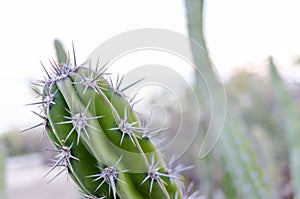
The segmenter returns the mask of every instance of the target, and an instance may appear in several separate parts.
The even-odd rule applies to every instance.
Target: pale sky
[[[36,79],[41,79],[44,74],[39,62],[47,63],[48,58],[54,58],[54,53],[52,43],[54,38],[60,38],[70,50],[72,41],[74,41],[79,62],[84,60],[99,44],[118,34],[140,28],[159,28],[172,30],[187,36],[184,5],[183,0],[154,0],[150,1],[142,0],[118,1],[114,0],[110,1],[86,0],[88,1],[70,0],[64,1],[58,0],[46,1],[30,0],[24,1],[20,0],[0,1],[0,46],[1,60],[0,87],[1,93],[0,114],[0,133],[12,129],[22,129],[35,123],[35,116],[28,111],[33,108],[22,106],[33,101],[29,81]],[[208,47],[212,58],[220,74],[225,77],[236,67],[263,67],[267,56],[273,55],[280,66],[288,71],[292,71],[295,60],[300,57],[300,30],[299,26],[300,12],[300,2],[296,0],[229,0],[225,1],[219,0],[209,0],[206,7],[205,30]]]

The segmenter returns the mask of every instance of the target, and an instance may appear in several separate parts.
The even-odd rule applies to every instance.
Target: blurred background
[[[197,52],[191,49],[198,70],[209,69],[212,78],[220,80],[211,86],[216,93],[220,92],[220,84],[224,83],[227,99],[227,115],[221,138],[212,152],[204,158],[198,159],[199,140],[203,139],[201,132],[205,132],[209,125],[210,111],[202,112],[200,120],[199,135],[194,143],[182,158],[188,164],[196,165],[195,169],[186,173],[195,184],[195,188],[208,198],[280,198],[285,199],[300,198],[300,137],[299,108],[300,46],[300,30],[298,26],[300,2],[293,0],[280,1],[262,0],[230,0],[226,1],[214,0],[205,1],[187,0],[143,1],[139,0],[125,1],[43,1],[27,0],[0,1],[0,25],[1,29],[0,46],[1,57],[0,90],[2,90],[0,108],[0,196],[7,199],[64,198],[80,198],[77,189],[65,174],[49,184],[43,176],[49,168],[49,158],[54,155],[43,150],[52,146],[48,142],[46,136],[42,137],[42,129],[35,129],[22,134],[20,131],[41,122],[31,111],[33,107],[23,106],[36,100],[30,82],[41,78],[45,75],[40,63],[55,58],[53,41],[56,37],[64,42],[67,49],[71,49],[74,41],[78,62],[83,62],[96,47],[108,39],[123,32],[141,28],[158,28],[171,30],[192,38],[207,49],[209,56],[202,58],[208,60],[206,66],[197,63]],[[178,117],[175,106],[166,103],[164,107],[170,117],[170,122],[176,123]],[[188,103],[192,91],[186,89],[181,96]],[[189,115],[188,120],[192,123],[199,123],[187,109],[182,111]],[[155,103],[165,96],[163,92],[148,103]],[[191,69],[185,78],[197,78]],[[196,90],[199,86],[197,95],[201,96],[201,86],[197,85],[198,81],[194,81]],[[198,102],[205,107],[207,98]]]

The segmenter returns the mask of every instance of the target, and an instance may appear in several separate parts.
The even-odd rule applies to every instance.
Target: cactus
[[[275,98],[278,102],[281,110],[284,114],[284,130],[285,130],[284,134],[286,137],[287,142],[289,146],[288,150],[290,165],[291,174],[292,178],[291,180],[293,185],[294,197],[298,199],[300,198],[300,177],[299,173],[300,165],[300,147],[299,143],[300,135],[300,131],[299,116],[296,110],[296,106],[295,105],[292,97],[287,88],[283,79],[280,75],[274,62],[272,57],[269,57],[269,69],[271,77],[271,81],[273,85],[273,90]]]
[[[6,154],[4,146],[4,144],[0,138],[0,199],[4,199],[5,198],[4,195],[4,188],[5,188],[4,184],[5,178],[4,180],[5,176],[5,160]]]
[[[92,67],[92,63],[77,65],[73,45],[74,62],[72,66],[62,44],[56,40],[55,45],[58,62],[50,61],[52,69],[47,71],[45,67],[46,79],[37,83],[43,88],[41,92],[37,91],[43,100],[34,104],[38,104],[41,108],[41,112],[37,114],[45,121],[34,127],[43,125],[45,130],[56,148],[52,151],[58,154],[52,167],[44,176],[52,176],[50,182],[62,173],[67,172],[82,191],[83,198],[112,198],[129,199],[145,198],[176,199],[197,197],[198,193],[188,193],[184,190],[182,181],[184,177],[177,173],[187,168],[166,164],[151,138],[159,129],[151,129],[141,123],[133,109],[129,99],[125,96],[120,88],[122,79],[118,79],[115,87],[109,80],[109,75],[106,71],[108,66],[98,67]]]
[[[188,22],[189,36],[197,42],[191,41],[191,48],[196,67],[198,71],[205,75],[205,83],[201,78],[203,77],[195,73],[195,78],[197,81],[199,99],[201,99],[200,103],[205,108],[212,106],[211,116],[212,120],[210,126],[211,129],[209,137],[214,138],[203,143],[211,143],[202,148],[207,148],[209,152],[220,137],[218,147],[228,173],[227,179],[232,180],[226,183],[233,183],[233,186],[226,186],[227,197],[231,198],[238,194],[245,198],[274,198],[273,192],[267,182],[265,169],[261,168],[258,161],[253,147],[249,141],[245,130],[245,126],[238,111],[234,105],[226,102],[224,88],[218,76],[208,55],[208,52],[206,46],[206,42],[203,31],[203,9],[205,4],[205,0],[185,0],[187,18]],[[205,97],[204,93],[206,84],[211,88],[210,98]],[[226,109],[226,121],[223,126],[222,122],[223,122]],[[205,157],[208,153],[200,153],[200,157]],[[221,131],[223,131],[222,135],[218,136]],[[220,124],[222,124],[222,128],[219,129]],[[213,175],[214,170],[209,173]]]
[[[232,178],[234,185],[239,193],[245,198],[276,198],[270,186],[269,178],[268,173],[265,169],[260,166],[257,156],[253,148],[253,146],[249,140],[249,136],[245,132],[245,126],[242,120],[238,117],[239,115],[234,106],[230,104],[230,111],[227,116],[229,121],[237,121],[233,124],[229,124],[225,125],[223,134],[220,140],[220,146],[222,150],[222,155],[226,162],[226,168],[229,172]]]

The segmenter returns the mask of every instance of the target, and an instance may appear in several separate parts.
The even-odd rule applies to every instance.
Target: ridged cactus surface
[[[43,66],[46,72],[46,78],[38,83],[42,88],[42,92],[38,92],[43,101],[33,104],[39,104],[42,110],[36,114],[45,120],[42,124],[55,147],[54,151],[57,155],[52,167],[46,175],[51,181],[62,173],[67,172],[79,187],[83,197],[92,199],[101,198],[110,198],[133,199],[144,198],[163,199],[198,198],[198,193],[188,193],[183,190],[183,177],[178,172],[191,168],[167,164],[151,139],[152,135],[160,131],[160,129],[152,129],[142,124],[133,110],[131,100],[123,94],[124,89],[119,89],[123,78],[118,78],[116,84],[112,84],[110,74],[106,73],[107,67],[94,66],[91,62],[81,65],[77,65],[75,56],[72,64],[67,60],[67,56],[61,44],[57,40],[55,44],[58,62],[51,61],[51,66],[49,70]],[[131,86],[141,80],[137,80]]]

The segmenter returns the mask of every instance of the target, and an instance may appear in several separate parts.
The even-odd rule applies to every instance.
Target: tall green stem
[[[5,159],[6,155],[4,145],[0,139],[0,199],[4,199],[5,198],[4,196],[5,192],[4,194],[5,186]]]
[[[272,57],[270,57],[269,62],[269,67],[273,89],[276,99],[279,103],[284,116],[284,127],[285,131],[284,134],[288,143],[289,160],[290,164],[292,181],[294,190],[294,194],[296,199],[300,199],[300,143],[299,145],[300,139],[300,127],[299,116],[296,111],[296,107],[290,94],[285,87],[284,82],[280,76],[274,63]]]
[[[190,38],[191,36],[191,48],[196,67],[195,75],[197,82],[197,86],[199,94],[201,100],[200,104],[204,104],[207,109],[204,108],[210,120],[210,126],[208,130],[203,144],[200,149],[200,157],[204,157],[212,150],[220,137],[220,142],[218,144],[222,156],[226,163],[227,169],[232,177],[236,190],[243,195],[243,198],[270,198],[270,190],[264,179],[263,172],[258,164],[255,153],[247,139],[244,128],[243,123],[239,114],[235,109],[232,104],[226,103],[225,91],[221,81],[218,76],[208,55],[203,29],[204,0],[186,0],[187,18],[187,22]],[[225,124],[223,125],[226,110],[228,110]],[[222,130],[221,138],[220,136]]]

